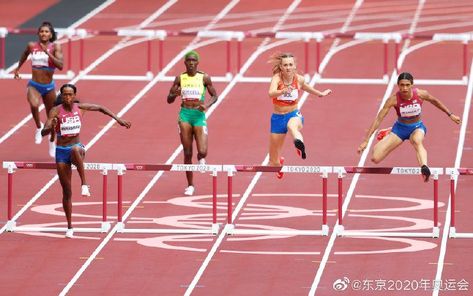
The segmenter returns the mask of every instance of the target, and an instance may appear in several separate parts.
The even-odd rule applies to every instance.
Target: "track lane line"
[[[114,47],[110,49],[75,77],[70,83],[75,83],[85,76],[97,66],[117,51],[127,46],[127,44],[117,43]],[[11,221],[15,222],[33,203],[41,197],[43,193],[53,185],[58,179],[58,175],[56,174],[37,192],[14,216]],[[90,149],[113,125],[115,122],[112,118],[85,146],[86,150]],[[142,90],[121,110],[117,114],[120,118],[124,114],[139,101],[144,94]],[[156,12],[151,15],[156,18],[157,18],[174,4],[178,1],[173,0],[166,3],[165,7],[160,7]],[[147,17],[139,27],[141,28],[152,21],[151,17]],[[32,119],[31,113],[21,121],[26,123],[27,119]],[[6,223],[0,230],[0,234],[6,231],[7,227]],[[149,83],[144,89],[149,90],[154,84]],[[16,125],[11,131],[15,129],[12,133],[22,126]],[[121,40],[125,40],[129,37],[125,37]],[[97,13],[101,11],[93,10]],[[75,24],[79,24],[83,22],[78,22]],[[159,77],[158,75],[155,79]]]
[[[455,162],[454,167],[458,169],[461,165],[461,162],[465,139],[468,122],[469,115],[473,93],[473,61],[470,68],[469,80],[462,119],[462,123],[460,129],[460,133],[458,142]],[[447,243],[449,239],[449,234],[451,211],[450,193],[448,202],[446,215],[443,229],[442,240],[440,245],[440,249],[439,256],[437,263],[437,269],[436,273],[435,280],[441,283],[443,270],[447,248]],[[440,289],[434,289],[431,296],[438,296]],[[456,190],[458,179],[457,177],[454,181],[455,190]]]
[[[117,223],[110,231],[96,249],[92,253],[64,288],[59,295],[66,295],[73,286],[79,279],[92,262],[112,238],[119,228]],[[201,38],[195,37],[192,42],[175,57],[146,87],[135,96],[134,100],[138,101],[141,97],[159,81],[179,61],[190,49],[195,48],[196,43]],[[134,209],[152,187],[164,173],[160,170],[153,178],[140,195],[134,202],[123,216],[123,221],[125,221]],[[240,0],[232,0],[214,19],[208,26],[208,30],[217,22],[225,16]],[[182,149],[182,145],[180,145],[171,156],[166,163],[170,163],[178,156]],[[211,40],[207,42],[203,42],[204,44],[216,42]]]
[[[334,246],[337,235],[336,231],[333,231],[331,235],[325,251],[316,273],[315,277],[308,295],[312,296],[315,295],[317,289],[320,282],[330,255]],[[354,174],[342,206],[342,217],[344,217],[356,186],[358,182],[360,174]],[[397,79],[397,72],[395,68],[391,75],[391,77],[383,98],[378,109],[378,112],[382,107],[391,94]],[[373,134],[370,139],[367,146],[360,159],[358,166],[363,166],[365,162],[370,150],[376,134]],[[408,31],[414,33],[415,29],[415,24],[417,24],[421,9],[423,8],[424,1],[420,0],[411,26]],[[337,219],[334,229],[339,226],[339,220]],[[407,39],[403,46],[403,50],[407,48]]]

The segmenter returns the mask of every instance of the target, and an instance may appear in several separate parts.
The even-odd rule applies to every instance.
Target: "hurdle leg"
[[[217,171],[213,171],[212,174],[212,195],[213,193],[212,200],[212,234],[216,235],[217,234],[218,234],[219,229],[219,225],[217,222]]]
[[[229,170],[228,173],[228,178],[227,185],[228,183],[227,190],[227,224],[225,228],[226,228],[227,232],[229,235],[233,234],[234,227],[232,215],[233,207],[232,194],[233,194],[232,190],[233,172],[234,171]]]
[[[102,171],[103,177],[103,187],[102,194],[103,192],[102,199],[102,215],[101,232],[107,232],[110,230],[111,226],[110,222],[107,221],[107,199],[108,179],[108,171],[109,170],[105,169]]]
[[[433,210],[434,208],[433,219],[434,225],[433,230],[433,234],[431,235],[435,238],[438,238],[440,233],[440,230],[438,224],[438,174],[434,174],[433,178],[434,180],[434,203]]]
[[[455,201],[456,203],[455,196],[455,187],[456,175],[452,173],[450,177],[450,202],[451,212],[450,223],[449,236],[450,238],[454,238],[456,237],[455,218]]]
[[[328,173],[324,170],[322,177],[323,186],[322,201],[323,206],[322,207],[322,235],[324,236],[328,236],[329,228],[327,221],[327,206],[328,202],[327,193],[327,183]]]
[[[122,198],[123,178],[124,172],[122,168],[119,168],[117,171],[118,194],[117,199],[117,220],[118,232],[123,231],[124,227],[124,223],[122,221],[122,211],[123,207],[122,202],[123,204]]]
[[[16,222],[12,221],[13,213],[12,207],[13,201],[13,177],[14,169],[11,165],[8,168],[8,183],[7,208],[7,216],[8,220],[6,224],[6,230],[11,233],[16,226]]]
[[[338,236],[342,235],[344,230],[343,221],[343,173],[339,171],[338,178],[338,224],[336,227],[336,232]]]

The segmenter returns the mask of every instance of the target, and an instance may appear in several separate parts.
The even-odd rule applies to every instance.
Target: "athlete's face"
[[[405,79],[401,79],[398,83],[399,90],[402,95],[404,96],[408,96],[412,93],[411,92],[413,85],[410,80]]]
[[[70,87],[65,87],[62,89],[61,96],[64,104],[69,105],[71,105],[75,97],[75,95],[74,90]]]
[[[45,42],[50,40],[50,39],[52,36],[52,34],[48,26],[43,26],[39,28],[38,35],[40,40]]]
[[[283,74],[288,75],[290,75],[295,71],[296,67],[295,62],[293,57],[286,57],[282,58],[280,67]]]
[[[199,62],[196,56],[191,55],[187,57],[184,62],[185,63],[186,69],[188,73],[194,73],[197,71],[197,67],[199,63]]]

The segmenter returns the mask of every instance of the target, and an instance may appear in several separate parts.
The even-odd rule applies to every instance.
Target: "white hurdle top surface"
[[[351,173],[374,174],[383,174],[406,175],[421,175],[421,167],[364,167],[346,166],[344,167],[333,167],[333,172],[345,174]],[[432,175],[443,175],[443,168],[429,168]]]
[[[56,162],[35,162],[15,161],[3,161],[3,169],[56,169]],[[84,170],[99,170],[101,171],[106,170],[113,170],[113,164],[109,163],[84,163]]]

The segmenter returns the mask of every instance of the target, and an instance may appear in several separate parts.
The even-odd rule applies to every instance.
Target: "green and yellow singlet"
[[[181,97],[183,101],[198,101],[196,100],[205,101],[205,93],[206,89],[203,78],[205,73],[198,71],[194,76],[190,76],[185,72],[180,75]]]

